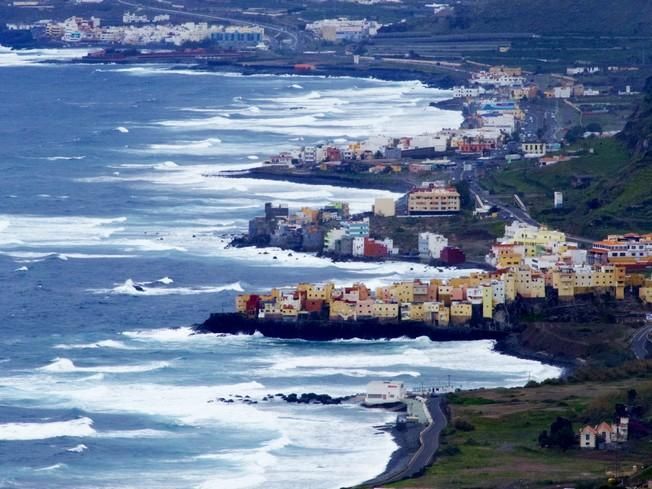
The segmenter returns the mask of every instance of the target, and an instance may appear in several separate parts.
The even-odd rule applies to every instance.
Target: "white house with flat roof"
[[[365,399],[365,404],[370,405],[388,404],[392,403],[401,402],[406,396],[406,391],[405,386],[402,382],[384,381],[372,381],[367,384]]]

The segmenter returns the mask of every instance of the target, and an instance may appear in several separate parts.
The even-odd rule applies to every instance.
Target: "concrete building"
[[[426,182],[421,186],[415,188],[408,193],[408,213],[411,215],[422,215],[445,214],[455,213],[460,211],[460,195],[454,187],[449,187],[439,182]]]
[[[376,198],[373,207],[374,215],[386,217],[392,217],[396,215],[395,201],[391,198]]]
[[[431,259],[429,258],[439,259],[443,249],[448,246],[448,239],[442,235],[425,231],[424,233],[419,233],[418,238],[418,249],[420,258],[425,259]]]
[[[370,405],[374,405],[387,404],[401,402],[406,396],[406,389],[404,384],[400,382],[384,381],[372,381],[367,384],[365,399],[365,404]]]
[[[306,25],[305,29],[325,41],[331,42],[360,41],[376,35],[378,30],[382,25],[374,21],[362,20],[351,20],[344,18],[338,18],[336,19],[325,19],[310,23]]]

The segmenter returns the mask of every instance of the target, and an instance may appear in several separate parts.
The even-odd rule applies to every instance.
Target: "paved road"
[[[398,481],[406,478],[413,477],[432,462],[436,452],[439,448],[440,438],[440,434],[447,424],[446,417],[441,408],[441,398],[437,397],[427,399],[426,403],[433,422],[423,429],[419,436],[421,445],[408,462],[406,466],[388,474],[384,474],[377,478],[364,484],[378,486]]]
[[[648,339],[650,337],[652,337],[652,324],[648,324],[640,330],[634,335],[632,339],[631,348],[635,355],[637,359],[643,359],[647,357],[649,353],[647,349]]]
[[[294,50],[298,49],[299,41],[298,35],[294,32],[285,28],[271,24],[248,21],[233,18],[218,16],[168,8],[159,7],[125,0],[118,0],[118,3],[136,8],[140,8],[154,11],[168,13],[190,17],[202,20],[215,20],[239,25],[258,26],[281,35],[287,36],[290,40],[290,48]]]

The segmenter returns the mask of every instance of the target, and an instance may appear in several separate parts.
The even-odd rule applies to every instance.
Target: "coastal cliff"
[[[286,339],[300,339],[312,341],[326,341],[357,338],[371,340],[389,339],[403,337],[414,338],[426,336],[434,341],[449,341],[491,339],[502,339],[508,334],[502,331],[464,327],[438,327],[415,321],[405,321],[387,322],[376,320],[354,321],[309,320],[301,321],[288,321],[268,319],[254,319],[238,313],[214,313],[202,324],[195,326],[195,330],[200,333],[237,334],[253,334],[257,332],[267,337]]]

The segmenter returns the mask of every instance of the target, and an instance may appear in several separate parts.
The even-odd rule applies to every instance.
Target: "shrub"
[[[474,425],[468,421],[463,419],[456,419],[454,423],[454,426],[457,430],[467,432],[474,431],[475,429]]]

